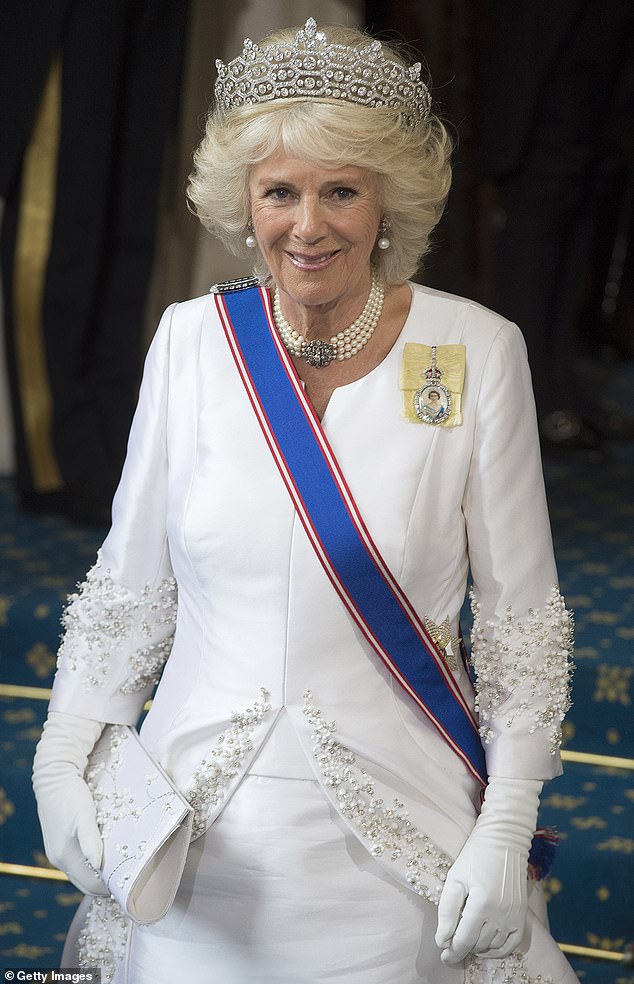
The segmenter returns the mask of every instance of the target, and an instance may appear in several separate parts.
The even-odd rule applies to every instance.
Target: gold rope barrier
[[[58,869],[0,862],[0,874],[11,875],[21,877],[26,877],[69,882],[68,876],[63,872]]]
[[[49,700],[51,695],[51,689],[37,687],[7,684],[0,684],[0,697],[14,698],[21,699]]]
[[[625,954],[618,951],[613,951],[587,947],[570,944],[559,943],[558,946],[565,954],[590,959],[624,963],[625,958]]]

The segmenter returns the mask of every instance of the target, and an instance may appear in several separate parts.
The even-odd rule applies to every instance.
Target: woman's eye
[[[283,187],[279,187],[268,190],[266,198],[268,197],[275,201],[285,201],[289,198],[290,194],[289,190]]]
[[[333,193],[336,199],[342,201],[348,200],[356,195],[356,193],[354,189],[347,187],[340,187],[335,189]]]

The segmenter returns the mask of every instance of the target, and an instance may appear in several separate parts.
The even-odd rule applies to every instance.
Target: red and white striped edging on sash
[[[222,284],[214,298],[231,353],[265,439],[316,554],[345,607],[372,648],[471,773],[484,785],[486,781],[485,761],[476,720],[432,638],[383,559],[364,522],[316,414],[306,395],[294,366],[274,327],[269,292],[259,287],[222,291]]]

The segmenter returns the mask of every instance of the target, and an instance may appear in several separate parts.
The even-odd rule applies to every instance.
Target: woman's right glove
[[[97,825],[95,804],[84,778],[88,757],[104,728],[104,724],[65,713],[50,711],[44,726],[42,736],[37,746],[33,768],[33,784],[43,836],[46,855],[51,863],[66,873],[73,884],[85,893],[96,895],[109,895],[108,891],[98,872],[101,863],[103,847],[100,832]]]

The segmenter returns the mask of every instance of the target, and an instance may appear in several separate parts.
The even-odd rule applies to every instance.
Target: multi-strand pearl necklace
[[[384,288],[379,280],[377,272],[373,269],[371,289],[363,311],[351,325],[331,337],[329,341],[323,341],[319,339],[308,341],[287,322],[281,311],[279,288],[274,289],[273,310],[274,320],[281,340],[289,353],[305,360],[307,364],[313,367],[325,367],[335,360],[342,361],[350,358],[356,354],[369,342],[380,318],[384,301]]]

